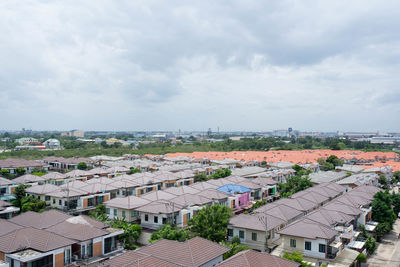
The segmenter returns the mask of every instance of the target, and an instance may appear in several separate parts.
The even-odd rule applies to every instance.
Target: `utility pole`
[[[260,222],[262,222],[264,224],[265,228],[265,244],[264,248],[265,252],[270,252],[268,245],[268,233],[267,216],[265,212],[264,211],[263,215],[258,218]]]

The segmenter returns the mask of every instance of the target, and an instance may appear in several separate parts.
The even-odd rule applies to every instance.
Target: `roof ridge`
[[[189,251],[192,263],[193,266],[195,266],[193,255],[192,250],[190,244],[190,239],[185,242],[185,244],[186,242],[189,248]]]

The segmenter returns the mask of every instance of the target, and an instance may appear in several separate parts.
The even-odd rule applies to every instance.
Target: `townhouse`
[[[11,203],[1,200],[0,201],[0,219],[8,219],[14,216],[18,213],[20,209],[18,207],[14,207]]]
[[[151,244],[133,251],[129,251],[124,253],[104,262],[101,266],[107,267],[134,266],[154,266],[177,267],[211,267],[223,261],[223,254],[229,251],[228,248],[200,237],[195,237],[184,242],[162,239]]]
[[[121,242],[119,241],[119,237],[124,231],[111,228],[108,225],[85,216],[71,216],[56,210],[50,210],[42,213],[27,212],[7,220],[0,220],[0,260],[7,262],[11,266],[66,266],[71,264],[88,265],[97,260],[99,256],[106,257],[122,250]]]
[[[363,252],[365,243],[357,239],[359,232],[355,231],[362,225],[366,225],[371,219],[372,210],[371,205],[373,199],[373,195],[380,190],[373,186],[359,186],[351,191],[333,200],[328,204],[308,214],[301,219],[291,224],[279,231],[282,241],[280,248],[273,253],[280,254],[297,250],[302,253],[307,261],[317,264],[341,264],[345,266],[351,266],[360,252]]]
[[[8,169],[11,175],[12,174],[16,174],[16,169],[18,168],[22,168],[24,169],[26,173],[30,173],[35,170],[48,170],[48,165],[41,162],[40,162],[32,160],[21,159],[7,158],[9,159],[0,160],[0,170],[3,169]]]
[[[12,184],[11,180],[1,177],[0,178],[0,197],[7,196],[11,194],[12,194],[10,187],[13,183]]]
[[[89,168],[94,166],[93,165],[93,161],[92,160],[88,158],[74,157],[70,158],[56,157],[46,157],[42,159],[43,163],[49,166],[48,168],[51,170],[57,170],[61,171],[76,170],[78,166],[78,164],[82,162],[86,163]]]

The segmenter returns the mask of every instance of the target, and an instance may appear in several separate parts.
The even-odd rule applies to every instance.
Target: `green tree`
[[[79,164],[78,162],[77,168],[80,170],[86,170],[88,167],[86,163],[84,162],[80,162]]]
[[[393,180],[396,182],[400,182],[400,171],[395,171],[393,174]]]
[[[365,243],[365,246],[368,253],[369,254],[371,255],[375,250],[376,248],[376,243],[375,239],[371,236],[368,236],[368,237]]]
[[[225,241],[221,241],[220,244],[229,248],[231,249],[223,255],[223,260],[225,260],[230,257],[244,250],[248,250],[250,248],[246,245],[241,245],[240,242],[240,238],[237,236],[233,237],[231,244]]]
[[[9,178],[10,174],[10,170],[8,169],[1,169],[0,171],[0,175],[4,177]]]
[[[221,170],[216,170],[215,173],[210,176],[211,179],[217,179],[226,177],[230,176],[232,172],[231,171],[230,169],[226,168]]]
[[[342,166],[344,162],[338,158],[338,157],[334,155],[330,155],[326,160],[326,162],[333,164],[334,167],[341,166]]]
[[[278,189],[282,196],[282,197],[286,197],[303,190],[313,186],[313,184],[308,176],[297,175],[295,176],[289,177],[286,182],[287,183],[279,183],[278,185]]]
[[[22,198],[21,203],[21,212],[25,212],[29,211],[40,212],[44,211],[46,204],[45,202],[33,197],[34,196],[30,196]]]
[[[16,172],[18,176],[20,176],[24,174],[25,174],[26,170],[26,169],[22,167],[18,167],[17,169],[16,167]]]
[[[26,193],[25,189],[29,186],[22,184],[16,187],[14,191],[15,198],[12,202],[13,205],[20,208],[22,211],[22,199],[26,197]]]
[[[108,218],[107,214],[106,213],[106,208],[104,204],[98,204],[100,205],[96,206],[96,210],[91,212],[89,212],[89,216],[94,219],[97,220],[104,222],[106,222]]]
[[[358,266],[360,267],[363,262],[364,264],[367,260],[367,258],[365,254],[361,253],[357,256],[357,258]]]
[[[378,192],[374,195],[374,199],[372,203],[372,219],[380,223],[387,222],[392,225],[396,219],[396,215],[392,209],[392,196],[386,191],[384,192]]]
[[[121,240],[122,240],[124,244],[124,248],[128,250],[133,250],[137,248],[138,246],[137,240],[138,240],[142,232],[142,228],[140,225],[132,224],[127,224],[123,226],[124,233],[121,236]]]
[[[207,177],[206,174],[202,173],[198,174],[197,173],[194,177],[194,182],[196,182],[207,181]]]
[[[160,239],[164,239],[180,241],[181,242],[185,241],[190,238],[190,233],[188,230],[184,229],[178,229],[168,224],[158,229],[157,231],[153,232],[149,240],[150,244]]]
[[[388,186],[388,181],[385,175],[383,174],[381,174],[378,179],[379,184],[384,188],[387,188]]]
[[[392,201],[393,209],[396,215],[400,212],[400,194],[395,194],[393,191],[392,197]]]
[[[229,207],[216,204],[217,205],[207,206],[199,211],[189,222],[192,231],[196,233],[200,236],[214,242],[220,242],[224,240],[226,236],[227,226],[229,221],[232,214],[232,210]]]
[[[303,255],[297,250],[292,253],[285,252],[283,256],[282,257],[286,259],[291,260],[300,264],[300,267],[311,267],[312,265],[307,263],[303,261]]]
[[[138,168],[130,167],[129,175],[130,174],[141,173],[142,171]]]

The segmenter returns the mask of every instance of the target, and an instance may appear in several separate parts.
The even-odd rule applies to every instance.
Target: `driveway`
[[[381,267],[387,267],[396,266],[396,267],[400,266],[400,240],[398,236],[400,232],[400,220],[398,219],[395,223],[393,227],[393,231],[392,231],[383,238],[381,243],[376,243],[379,244],[376,250],[372,256],[367,260],[367,266],[372,267],[378,266]]]

